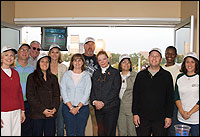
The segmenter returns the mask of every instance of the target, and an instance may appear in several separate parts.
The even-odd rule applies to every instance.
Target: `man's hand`
[[[171,118],[165,118],[165,124],[164,128],[168,128],[170,126],[172,121]]]

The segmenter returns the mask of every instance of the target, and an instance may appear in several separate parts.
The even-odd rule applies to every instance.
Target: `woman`
[[[63,62],[61,58],[61,54],[59,45],[51,45],[49,49],[49,53],[48,54],[51,58],[50,69],[51,67],[51,73],[52,73],[57,76],[59,85],[60,85],[61,80],[63,75],[64,75],[64,73],[67,69],[67,68],[64,64],[60,64]],[[56,122],[57,136],[64,136],[64,120],[62,114],[62,105],[63,107],[62,98],[60,95],[60,105],[56,115]]]
[[[109,59],[107,53],[104,51],[100,51],[97,55],[97,60],[101,68],[96,71],[95,71],[92,77],[92,87],[90,99],[92,105],[94,106],[95,110],[95,114],[98,126],[98,136],[115,136],[116,134],[116,128],[119,111],[120,100],[119,99],[119,93],[121,86],[121,78],[120,74],[118,70],[109,65]]]
[[[195,52],[189,52],[185,57],[183,62],[181,66],[181,70],[179,71],[183,72],[177,76],[177,78],[175,88],[175,98],[176,104],[178,108],[178,124],[183,124],[187,125],[191,127],[190,131],[192,136],[199,136],[199,61]]]
[[[42,53],[38,56],[37,67],[36,65],[36,70],[28,76],[26,90],[27,92],[26,97],[27,95],[27,100],[30,106],[30,116],[33,120],[33,136],[43,136],[55,136],[55,115],[59,107],[60,97],[60,90],[57,77],[53,74],[51,73],[50,68],[50,60],[51,58],[44,53]]]
[[[14,66],[15,56],[17,52],[14,48],[7,46],[6,46],[1,49],[1,136],[21,136],[21,125],[25,120],[24,102],[23,97],[22,90],[20,82],[20,78],[18,72],[12,68]]]
[[[132,107],[132,95],[134,82],[137,74],[137,72],[133,71],[132,70],[132,64],[130,58],[127,54],[124,54],[120,56],[119,60],[119,64],[118,69],[120,72],[122,80],[122,84],[121,89],[119,94],[120,102],[120,109],[118,121],[118,135],[121,136],[136,136],[136,131],[135,126],[133,122],[133,115],[131,111]]]
[[[61,95],[63,99],[63,106],[62,111],[65,122],[66,128],[66,132],[67,136],[85,136],[85,129],[89,115],[89,104],[88,100],[90,95],[91,87],[91,80],[90,76],[88,72],[86,72],[86,64],[84,58],[81,54],[78,53],[73,55],[71,59],[70,64],[69,70],[65,72],[61,81]]]

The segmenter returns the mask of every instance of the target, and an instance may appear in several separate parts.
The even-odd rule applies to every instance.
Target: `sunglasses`
[[[38,49],[36,50],[38,51],[42,50],[40,48],[32,47],[33,51],[34,50]]]

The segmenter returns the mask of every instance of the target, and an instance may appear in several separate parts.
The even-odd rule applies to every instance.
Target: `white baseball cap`
[[[124,59],[126,58],[129,59],[131,58],[127,55],[129,54],[123,54],[121,55],[120,55],[119,59],[119,63]]]
[[[61,50],[60,46],[56,44],[52,44],[49,48],[49,51],[54,48],[59,48],[57,49]]]
[[[162,58],[162,53],[161,49],[157,48],[155,48],[151,49],[151,51],[149,52],[149,56],[150,55],[152,51],[156,51],[160,53],[160,54]]]
[[[84,44],[85,44],[90,41],[95,43],[95,39],[91,37],[87,37],[85,40]]]
[[[48,57],[50,61],[51,59],[50,55],[49,57],[44,51],[42,54],[41,52],[37,58],[37,61],[41,59],[41,58]]]
[[[11,50],[16,54],[17,54],[17,50],[13,48],[10,46],[5,46],[1,49],[1,53],[5,52],[9,50]]]
[[[197,59],[198,60],[199,60],[196,53],[194,52],[190,52],[186,54],[184,58],[185,59],[187,57],[192,57]]]

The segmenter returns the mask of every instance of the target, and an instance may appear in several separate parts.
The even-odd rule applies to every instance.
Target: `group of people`
[[[122,54],[119,58],[119,62],[118,69],[112,67],[109,61],[109,57],[105,50],[99,51],[95,56],[95,38],[89,37],[85,39],[84,47],[85,51],[83,54],[77,53],[71,57],[69,69],[62,62],[60,45],[54,44],[50,46],[48,54],[44,53],[40,53],[41,47],[39,42],[33,41],[30,45],[26,44],[20,45],[17,52],[14,48],[6,46],[2,48],[1,53],[1,136],[7,135],[10,136],[14,135],[31,136],[53,136],[57,133],[57,136],[64,136],[64,127],[66,127],[66,136],[84,136],[89,114],[91,117],[94,136],[115,136],[117,128],[119,136],[163,136],[167,135],[171,136],[175,135],[174,125],[179,124],[184,124],[191,127],[191,135],[195,136],[199,135],[199,61],[196,53],[191,52],[186,55],[181,66],[177,65],[175,61],[177,54],[176,48],[173,46],[166,47],[165,56],[167,63],[162,67],[160,64],[162,60],[162,51],[158,48],[154,48],[150,51],[148,56],[149,66],[145,69],[139,72],[132,70],[132,63],[128,54]]]

